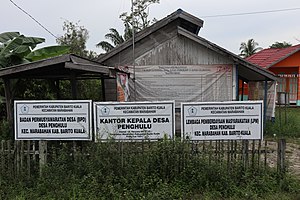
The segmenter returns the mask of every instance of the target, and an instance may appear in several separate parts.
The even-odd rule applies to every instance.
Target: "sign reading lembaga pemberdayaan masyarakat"
[[[188,103],[181,103],[181,116],[182,138],[192,140],[234,140],[245,139],[249,140],[256,139],[263,139],[263,101],[231,101],[229,102],[210,102]]]

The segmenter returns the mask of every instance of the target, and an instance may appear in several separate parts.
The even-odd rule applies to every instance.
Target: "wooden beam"
[[[77,84],[76,75],[74,71],[72,71],[71,74],[70,79],[71,83],[72,97],[74,100],[77,99]]]
[[[13,132],[13,113],[12,96],[11,83],[10,79],[3,79],[4,83],[4,88],[6,103],[6,108],[7,120],[9,124],[9,129],[12,134]]]
[[[49,65],[53,65],[61,63],[70,61],[70,55],[68,54],[69,55],[65,55],[57,57],[52,58],[45,60],[38,61],[26,64],[18,65],[10,67],[5,68],[0,70],[0,77],[11,75],[27,71],[44,67],[48,67]]]
[[[54,82],[56,95],[56,99],[59,100],[60,100],[61,96],[60,98],[60,80],[58,79],[57,78]]]
[[[101,82],[102,94],[102,101],[106,101],[106,97],[105,88],[105,83],[104,78],[101,78]]]
[[[100,73],[105,74],[109,74],[109,73],[111,69],[107,68],[109,67],[98,65],[81,64],[75,64],[70,62],[66,62],[65,64],[65,68],[80,70],[84,71]]]

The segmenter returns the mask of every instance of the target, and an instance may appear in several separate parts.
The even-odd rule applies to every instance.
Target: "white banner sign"
[[[175,100],[176,104],[176,108],[180,108],[180,102],[193,102],[198,101],[202,102],[207,101],[211,102],[216,101],[228,101],[233,99],[233,83],[235,83],[235,77],[233,77],[233,66],[226,64],[220,64],[218,65],[165,65],[135,66],[135,73],[133,73],[133,68],[130,67],[131,76],[135,78],[135,84],[132,80],[130,83],[131,91],[137,91],[136,93],[132,92],[132,96],[136,95],[136,101],[158,101]]]
[[[182,138],[192,140],[226,140],[249,139],[262,139],[263,131],[263,101],[233,101],[229,102],[210,102],[188,103],[181,103],[182,112],[181,116],[182,126]]]
[[[52,100],[46,101],[14,101],[15,138],[17,140],[92,140],[91,127],[91,117],[92,101],[88,100]]]
[[[95,136],[96,140],[106,140],[110,139],[123,140],[157,140],[166,137],[169,139],[173,138],[175,131],[175,120],[174,116],[175,108],[174,101],[165,101],[163,102],[94,102],[94,108]]]

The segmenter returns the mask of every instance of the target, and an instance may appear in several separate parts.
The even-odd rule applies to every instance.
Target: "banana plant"
[[[60,55],[65,54],[69,52],[69,46],[50,46],[42,48],[35,50],[36,46],[46,41],[44,38],[34,37],[27,37],[23,35],[18,32],[5,32],[0,34],[0,67],[3,68],[11,66],[30,62],[42,59],[44,59]]]
[[[18,32],[5,32],[0,34],[0,69],[15,65],[27,63],[35,61],[65,54],[69,52],[69,46],[60,46],[62,45],[54,46],[50,46],[38,49],[35,49],[38,44],[45,42],[45,38],[33,37],[27,37],[23,35]],[[5,100],[4,96],[3,91],[4,84],[2,79],[0,79],[0,105]]]

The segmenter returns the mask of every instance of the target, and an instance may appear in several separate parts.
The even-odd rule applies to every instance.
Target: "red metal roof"
[[[268,68],[277,63],[281,61],[291,55],[299,51],[300,49],[300,44],[297,45],[285,48],[272,48],[264,49],[246,58],[246,60],[252,63],[262,67],[264,68]]]

